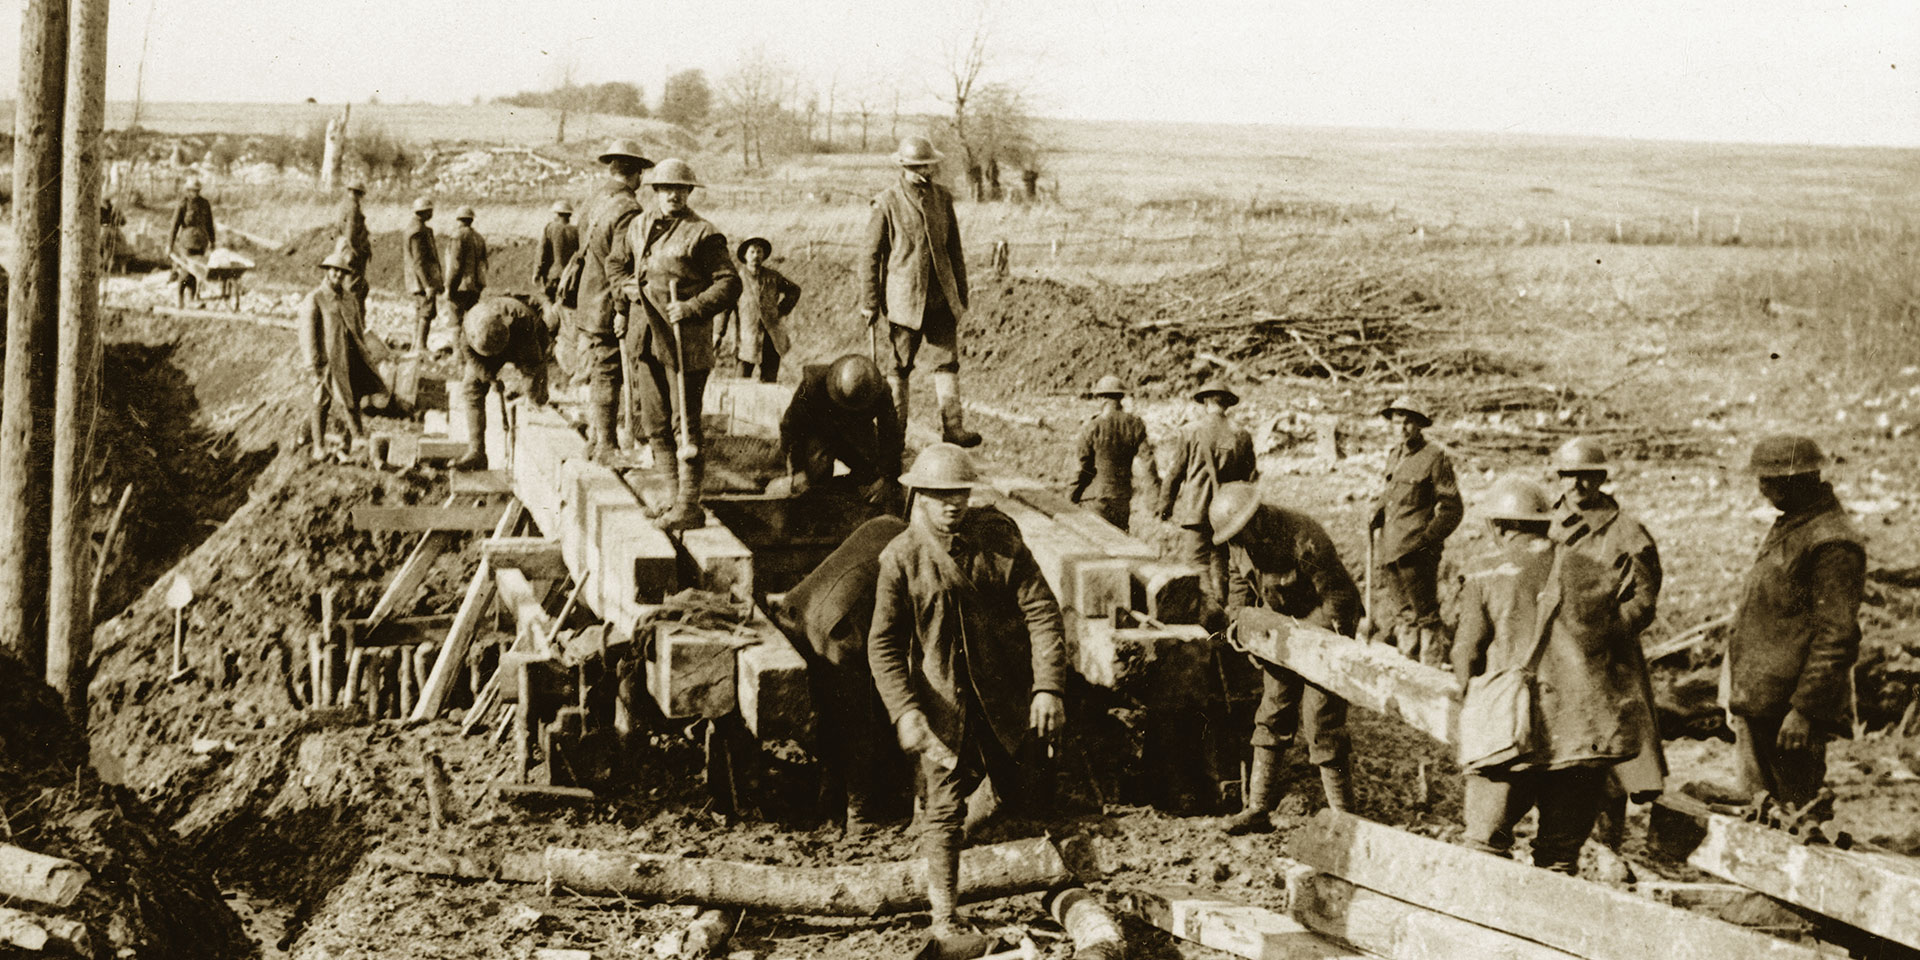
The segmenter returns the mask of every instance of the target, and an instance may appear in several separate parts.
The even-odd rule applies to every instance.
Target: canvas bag
[[[1560,576],[1562,549],[1556,545],[1547,585],[1537,600],[1533,647],[1524,667],[1504,667],[1470,678],[1464,695],[1459,722],[1458,762],[1466,772],[1504,763],[1531,752],[1538,747],[1538,734],[1533,725],[1534,706],[1537,699],[1537,669],[1544,652],[1553,618],[1561,602]]]

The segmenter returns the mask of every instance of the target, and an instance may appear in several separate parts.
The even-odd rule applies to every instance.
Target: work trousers
[[[770,338],[765,338],[761,345],[758,363],[743,359],[739,361],[739,376],[743,378],[752,378],[756,376],[756,368],[758,382],[771,383],[776,382],[781,360],[780,352],[773,346]]]
[[[464,343],[464,318],[469,310],[473,308],[481,297],[481,291],[449,291],[446,295],[451,307],[455,342],[455,354],[460,355]]]
[[[1125,497],[1105,497],[1081,501],[1082,506],[1093,511],[1103,519],[1124,532],[1130,529],[1131,496]]]
[[[1394,561],[1380,563],[1377,574],[1385,595],[1382,616],[1369,611],[1381,624],[1390,626],[1398,646],[1409,657],[1421,652],[1416,648],[1423,636],[1441,638],[1436,642],[1445,643],[1441,622],[1437,586],[1440,550],[1422,550]],[[1436,665],[1444,662],[1444,651],[1429,651],[1422,660]]]
[[[1212,543],[1210,527],[1202,526],[1181,526],[1176,536],[1175,553],[1177,559],[1193,563],[1202,569],[1200,584],[1203,611],[1223,611],[1225,605],[1228,553],[1226,546],[1217,546]]]
[[[1569,875],[1577,874],[1580,849],[1591,832],[1602,799],[1607,771],[1605,766],[1580,766],[1553,770],[1486,770],[1469,773],[1464,779],[1463,816],[1465,823],[1464,844],[1470,848],[1509,858],[1514,841],[1514,828],[1530,809],[1539,809],[1538,824],[1532,847],[1534,865]]]
[[[923,755],[919,761],[921,784],[921,809],[919,826],[925,850],[928,843],[949,842],[958,845],[965,831],[968,797],[987,779],[1002,797],[1013,795],[1009,791],[1017,782],[1017,768],[974,709],[969,705],[968,719],[958,745],[951,745],[959,760],[954,770],[944,770]]]
[[[336,400],[341,408],[341,415],[351,438],[358,438],[364,435],[363,419],[357,398],[350,396],[337,397],[333,377],[323,372],[317,382],[313,396],[314,410],[314,441],[317,445],[325,438],[321,435]]]
[[[883,819],[903,809],[909,792],[899,786],[907,782],[908,770],[864,661],[841,663],[825,663],[810,672],[819,704],[823,728],[834,734],[820,739],[824,764],[843,783],[848,809],[870,819]]]
[[[610,331],[579,330],[581,371],[589,385],[589,401],[601,405],[617,404],[624,373],[621,367],[620,340]]]
[[[668,367],[649,353],[638,358],[640,369],[632,384],[640,405],[640,430],[634,438],[636,445],[642,437],[653,443],[677,449],[676,413],[677,399],[674,392],[673,376]],[[704,388],[709,375],[709,370],[686,370],[685,374],[686,414],[690,438],[696,447],[703,446],[701,424]]]
[[[1764,790],[1785,806],[1802,806],[1814,800],[1824,785],[1827,769],[1827,736],[1817,729],[1810,734],[1806,749],[1787,751],[1777,747],[1778,731],[1784,716],[1756,717],[1728,715],[1729,726],[1735,737],[1735,750],[1741,792],[1752,798]]]
[[[923,368],[938,372],[957,372],[960,352],[957,343],[957,321],[944,300],[930,294],[920,328],[914,329],[898,324],[888,324],[888,336],[893,358],[893,375],[906,378],[913,370]]]
[[[1351,755],[1351,739],[1346,726],[1348,703],[1283,667],[1253,658],[1262,673],[1262,695],[1254,717],[1251,744],[1255,747],[1283,749],[1293,742],[1297,733],[1305,737],[1309,761],[1318,766],[1344,766]]]
[[[427,349],[427,339],[432,322],[437,316],[437,296],[429,291],[410,294],[414,303],[415,337],[414,348],[423,352]]]

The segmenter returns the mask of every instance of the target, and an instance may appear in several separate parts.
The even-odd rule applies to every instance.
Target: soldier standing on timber
[[[1642,682],[1635,724],[1642,737],[1636,757],[1610,769],[1594,833],[1608,848],[1617,850],[1624,841],[1628,798],[1647,803],[1662,791],[1667,770],[1656,720],[1652,689],[1638,638],[1654,620],[1663,575],[1657,547],[1644,526],[1621,510],[1617,500],[1602,489],[1613,467],[1604,448],[1590,438],[1576,437],[1565,444],[1555,453],[1553,466],[1568,486],[1554,505],[1553,538],[1615,571],[1617,578],[1616,596],[1630,642],[1626,649]]]
[[[210,202],[201,195],[201,182],[190,177],[184,184],[184,194],[176,206],[172,220],[167,247],[169,254],[176,249],[176,241],[180,253],[188,257],[200,257],[217,244],[217,237]],[[193,274],[176,265],[172,269],[172,281],[179,286],[179,298],[184,304],[185,292],[191,288],[198,295],[197,282]]]
[[[489,253],[485,239],[472,226],[476,211],[470,206],[463,206],[456,211],[455,218],[458,224],[450,237],[446,253],[446,275],[447,296],[452,310],[457,340],[464,328],[464,319],[467,313],[479,300],[486,286]]]
[[[754,237],[740,243],[736,251],[742,282],[741,294],[735,309],[724,316],[716,338],[716,348],[737,359],[740,377],[753,377],[757,371],[760,382],[775,383],[782,358],[792,346],[784,320],[801,298],[801,288],[775,269],[765,264],[773,249],[766,238]]]
[[[620,283],[633,303],[631,320],[621,330],[642,368],[633,385],[641,400],[642,430],[652,449],[656,470],[677,462],[672,506],[659,520],[666,529],[695,528],[706,522],[700,498],[705,474],[701,437],[702,396],[713,361],[713,324],[716,317],[735,306],[741,288],[724,235],[687,205],[689,196],[700,185],[689,163],[669,158],[655,167],[649,182],[655,205],[631,220],[624,238],[617,238],[611,260]],[[675,433],[685,433],[683,445]]]
[[[881,553],[907,526],[896,516],[881,516],[866,522],[793,588],[771,612],[790,637],[804,638],[803,651],[811,652],[809,678],[821,709],[823,759],[831,774],[843,784],[845,796],[845,833],[851,837],[868,833],[890,817],[892,801],[906,792],[895,789],[909,778],[875,687],[868,658],[868,632],[873,620],[875,590]]]
[[[1323,526],[1304,514],[1262,503],[1256,486],[1248,481],[1224,484],[1213,496],[1208,513],[1213,542],[1230,550],[1227,610],[1259,606],[1352,637],[1361,614],[1360,594]],[[1346,812],[1352,805],[1351,741],[1346,728],[1347,702],[1283,667],[1254,658],[1263,678],[1262,696],[1255,716],[1248,786],[1243,810],[1227,821],[1227,834],[1271,831],[1270,812],[1278,801],[1280,754],[1300,731],[1307,741],[1309,760],[1318,767],[1327,805]]]
[[[1466,773],[1463,809],[1466,845],[1498,856],[1510,856],[1514,827],[1531,808],[1540,810],[1532,848],[1534,865],[1572,875],[1601,804],[1609,768],[1636,755],[1642,736],[1635,721],[1641,681],[1635,640],[1624,623],[1616,593],[1620,579],[1613,568],[1582,551],[1558,545],[1548,536],[1553,517],[1545,491],[1534,483],[1510,479],[1499,482],[1487,495],[1482,509],[1500,549],[1493,567],[1470,574],[1461,595],[1458,634],[1451,652],[1455,678],[1464,688],[1460,725],[1459,762]]]
[[[326,454],[325,430],[330,409],[337,406],[347,427],[351,446],[357,447],[366,439],[361,417],[360,400],[388,393],[389,389],[373,365],[363,333],[363,317],[351,290],[353,270],[345,252],[337,249],[321,262],[323,280],[303,301],[298,329],[304,358],[316,379],[313,419],[311,423],[312,455],[316,461]]]
[[[552,206],[553,219],[546,224],[543,230],[539,256],[533,279],[534,287],[541,291],[547,304],[556,304],[556,288],[562,272],[580,249],[580,231],[571,223],[572,205],[564,200],[558,200]]]
[[[526,296],[494,296],[483,299],[464,318],[460,349],[465,364],[462,385],[466,406],[466,420],[469,438],[469,451],[451,465],[454,470],[483,470],[489,465],[485,445],[488,393],[500,384],[500,373],[510,363],[527,380],[527,395],[538,405],[548,401],[547,366],[551,359],[552,343],[548,329]]]
[[[1379,414],[1397,426],[1401,441],[1387,457],[1384,489],[1372,512],[1368,537],[1377,539],[1374,548],[1376,573],[1387,588],[1387,616],[1369,609],[1370,632],[1377,636],[1388,624],[1402,653],[1434,667],[1446,662],[1446,639],[1440,619],[1437,580],[1444,541],[1460,523],[1464,509],[1448,454],[1423,434],[1433,420],[1412,398],[1404,395],[1382,409]]]
[[[1157,496],[1159,483],[1153,449],[1143,420],[1121,407],[1128,390],[1117,376],[1107,375],[1099,379],[1089,396],[1103,400],[1101,410],[1089,422],[1080,442],[1079,473],[1069,495],[1071,502],[1086,504],[1110,523],[1124,531],[1129,529],[1135,464],[1141,461]]]
[[[922,781],[921,850],[927,862],[931,931],[936,937],[951,933],[968,796],[986,777],[1006,796],[1021,796],[1014,760],[1029,733],[1050,742],[1063,726],[1067,670],[1063,623],[1058,605],[1015,524],[997,509],[968,509],[971,490],[983,483],[965,449],[942,442],[926,448],[900,482],[912,491],[909,526],[881,552],[868,653],[874,680],[903,750],[917,757]]]
[[[435,233],[429,225],[433,212],[433,201],[423,196],[415,199],[412,214],[403,237],[405,282],[409,295],[415,303],[414,349],[422,354],[427,351],[431,323],[437,314],[437,302],[445,287],[444,275]]]
[[[866,357],[851,353],[827,365],[807,365],[780,423],[781,444],[796,494],[834,481],[834,462],[844,463],[848,469],[844,482],[856,487],[868,502],[898,513],[900,508],[898,483],[905,438],[876,366]]]
[[[640,146],[630,139],[616,139],[598,156],[607,169],[608,175],[585,214],[574,322],[589,381],[588,423],[591,454],[598,462],[610,462],[617,450],[618,397],[628,372],[623,369],[620,337],[630,305],[616,278],[617,267],[611,261],[615,245],[622,245],[631,221],[641,211],[634,192],[653,162],[642,155]]]
[[[1205,382],[1192,396],[1203,407],[1199,417],[1181,432],[1161,495],[1157,515],[1181,528],[1176,549],[1178,558],[1201,566],[1202,622],[1215,631],[1225,625],[1223,619],[1227,571],[1227,550],[1214,544],[1208,518],[1211,501],[1219,487],[1228,483],[1254,480],[1257,471],[1251,435],[1230,420],[1228,410],[1239,402],[1238,395],[1218,379]]]
[[[355,180],[345,187],[344,196],[336,214],[336,245],[347,252],[349,262],[355,272],[351,290],[359,304],[363,317],[370,286],[365,278],[372,252],[370,235],[361,205],[366,186],[361,182]]]
[[[1852,735],[1850,680],[1862,637],[1857,615],[1864,593],[1866,546],[1821,472],[1827,460],[1814,440],[1806,436],[1785,435],[1763,438],[1752,450],[1749,466],[1763,496],[1781,512],[1763,542],[1748,576],[1730,630],[1722,677],[1722,693],[1736,741],[1742,791],[1755,800],[1763,790],[1786,808],[1807,808],[1821,821],[1831,818],[1831,793],[1824,793],[1827,742]]]
[[[910,423],[910,375],[916,367],[931,367],[944,441],[966,447],[978,446],[981,435],[965,429],[957,376],[959,356],[958,328],[965,318],[968,296],[965,261],[950,192],[932,180],[941,158],[924,136],[903,138],[894,159],[902,169],[901,179],[875,197],[867,233],[866,256],[862,261],[863,297],[862,316],[885,351],[875,362],[890,367],[887,378],[902,425]],[[873,325],[885,320],[884,332]]]

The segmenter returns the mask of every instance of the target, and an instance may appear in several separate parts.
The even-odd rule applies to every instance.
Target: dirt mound
[[[65,910],[33,905],[15,906],[82,922],[88,927],[97,955],[153,959],[242,957],[253,953],[236,916],[227,908],[208,876],[153,812],[127,790],[102,783],[87,762],[85,744],[67,719],[55,694],[14,658],[0,653],[0,808],[6,811],[7,841],[40,853],[75,860],[93,877],[76,902]]]
[[[317,263],[335,248],[336,234],[332,226],[321,226],[297,234],[277,251],[261,253],[253,274],[263,280],[305,287],[318,283]],[[530,279],[537,265],[538,245],[534,240],[523,238],[488,239],[489,251],[488,277],[490,293],[534,293]],[[397,230],[372,235],[372,254],[367,279],[374,288],[398,294],[403,292],[403,234]],[[444,255],[446,230],[436,225]]]

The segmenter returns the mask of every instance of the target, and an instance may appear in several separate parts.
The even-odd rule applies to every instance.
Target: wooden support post
[[[1398,718],[1443,744],[1457,743],[1460,700],[1452,674],[1408,660],[1391,647],[1346,637],[1261,608],[1245,608],[1234,613],[1240,644],[1252,655],[1285,667],[1356,706]]]
[[[104,116],[105,56],[109,0],[73,0],[66,93],[59,301],[51,489],[47,612],[48,682],[63,698],[69,717],[84,735],[88,722],[87,689],[93,620],[88,589],[91,548],[89,470],[91,422],[98,401],[101,142]]]
[[[1692,820],[1700,829],[1691,850],[1667,850],[1700,870],[1909,947],[1920,948],[1920,872],[1909,858],[1885,853],[1803,844],[1786,832],[1717,813],[1684,796],[1663,796],[1650,814],[1656,818],[1675,814]],[[1661,831],[1669,841],[1676,831]]]
[[[345,681],[341,693],[340,705],[350,707],[361,700],[362,675],[364,668],[365,650],[356,647],[351,649],[348,656]]]
[[[1658,944],[1660,956],[1674,960],[1816,960],[1817,950],[1644,899],[1607,887],[1434,840],[1328,809],[1291,837],[1288,852],[1295,858],[1353,884],[1425,908],[1551,946],[1587,960],[1644,960],[1650,944]]]
[[[426,679],[409,722],[424,722],[438,715],[466,658],[468,649],[493,595],[494,579],[492,570],[484,555],[456,614],[430,675]],[[517,501],[512,501],[494,526],[494,538],[506,537],[518,524],[524,512]]]
[[[37,675],[44,675],[46,648],[46,603],[52,443],[49,412],[54,409],[62,147],[68,20],[68,0],[27,0],[20,8],[19,73],[15,107],[12,201],[14,260],[9,286],[3,385],[0,389],[0,611],[0,647],[11,651]]]

